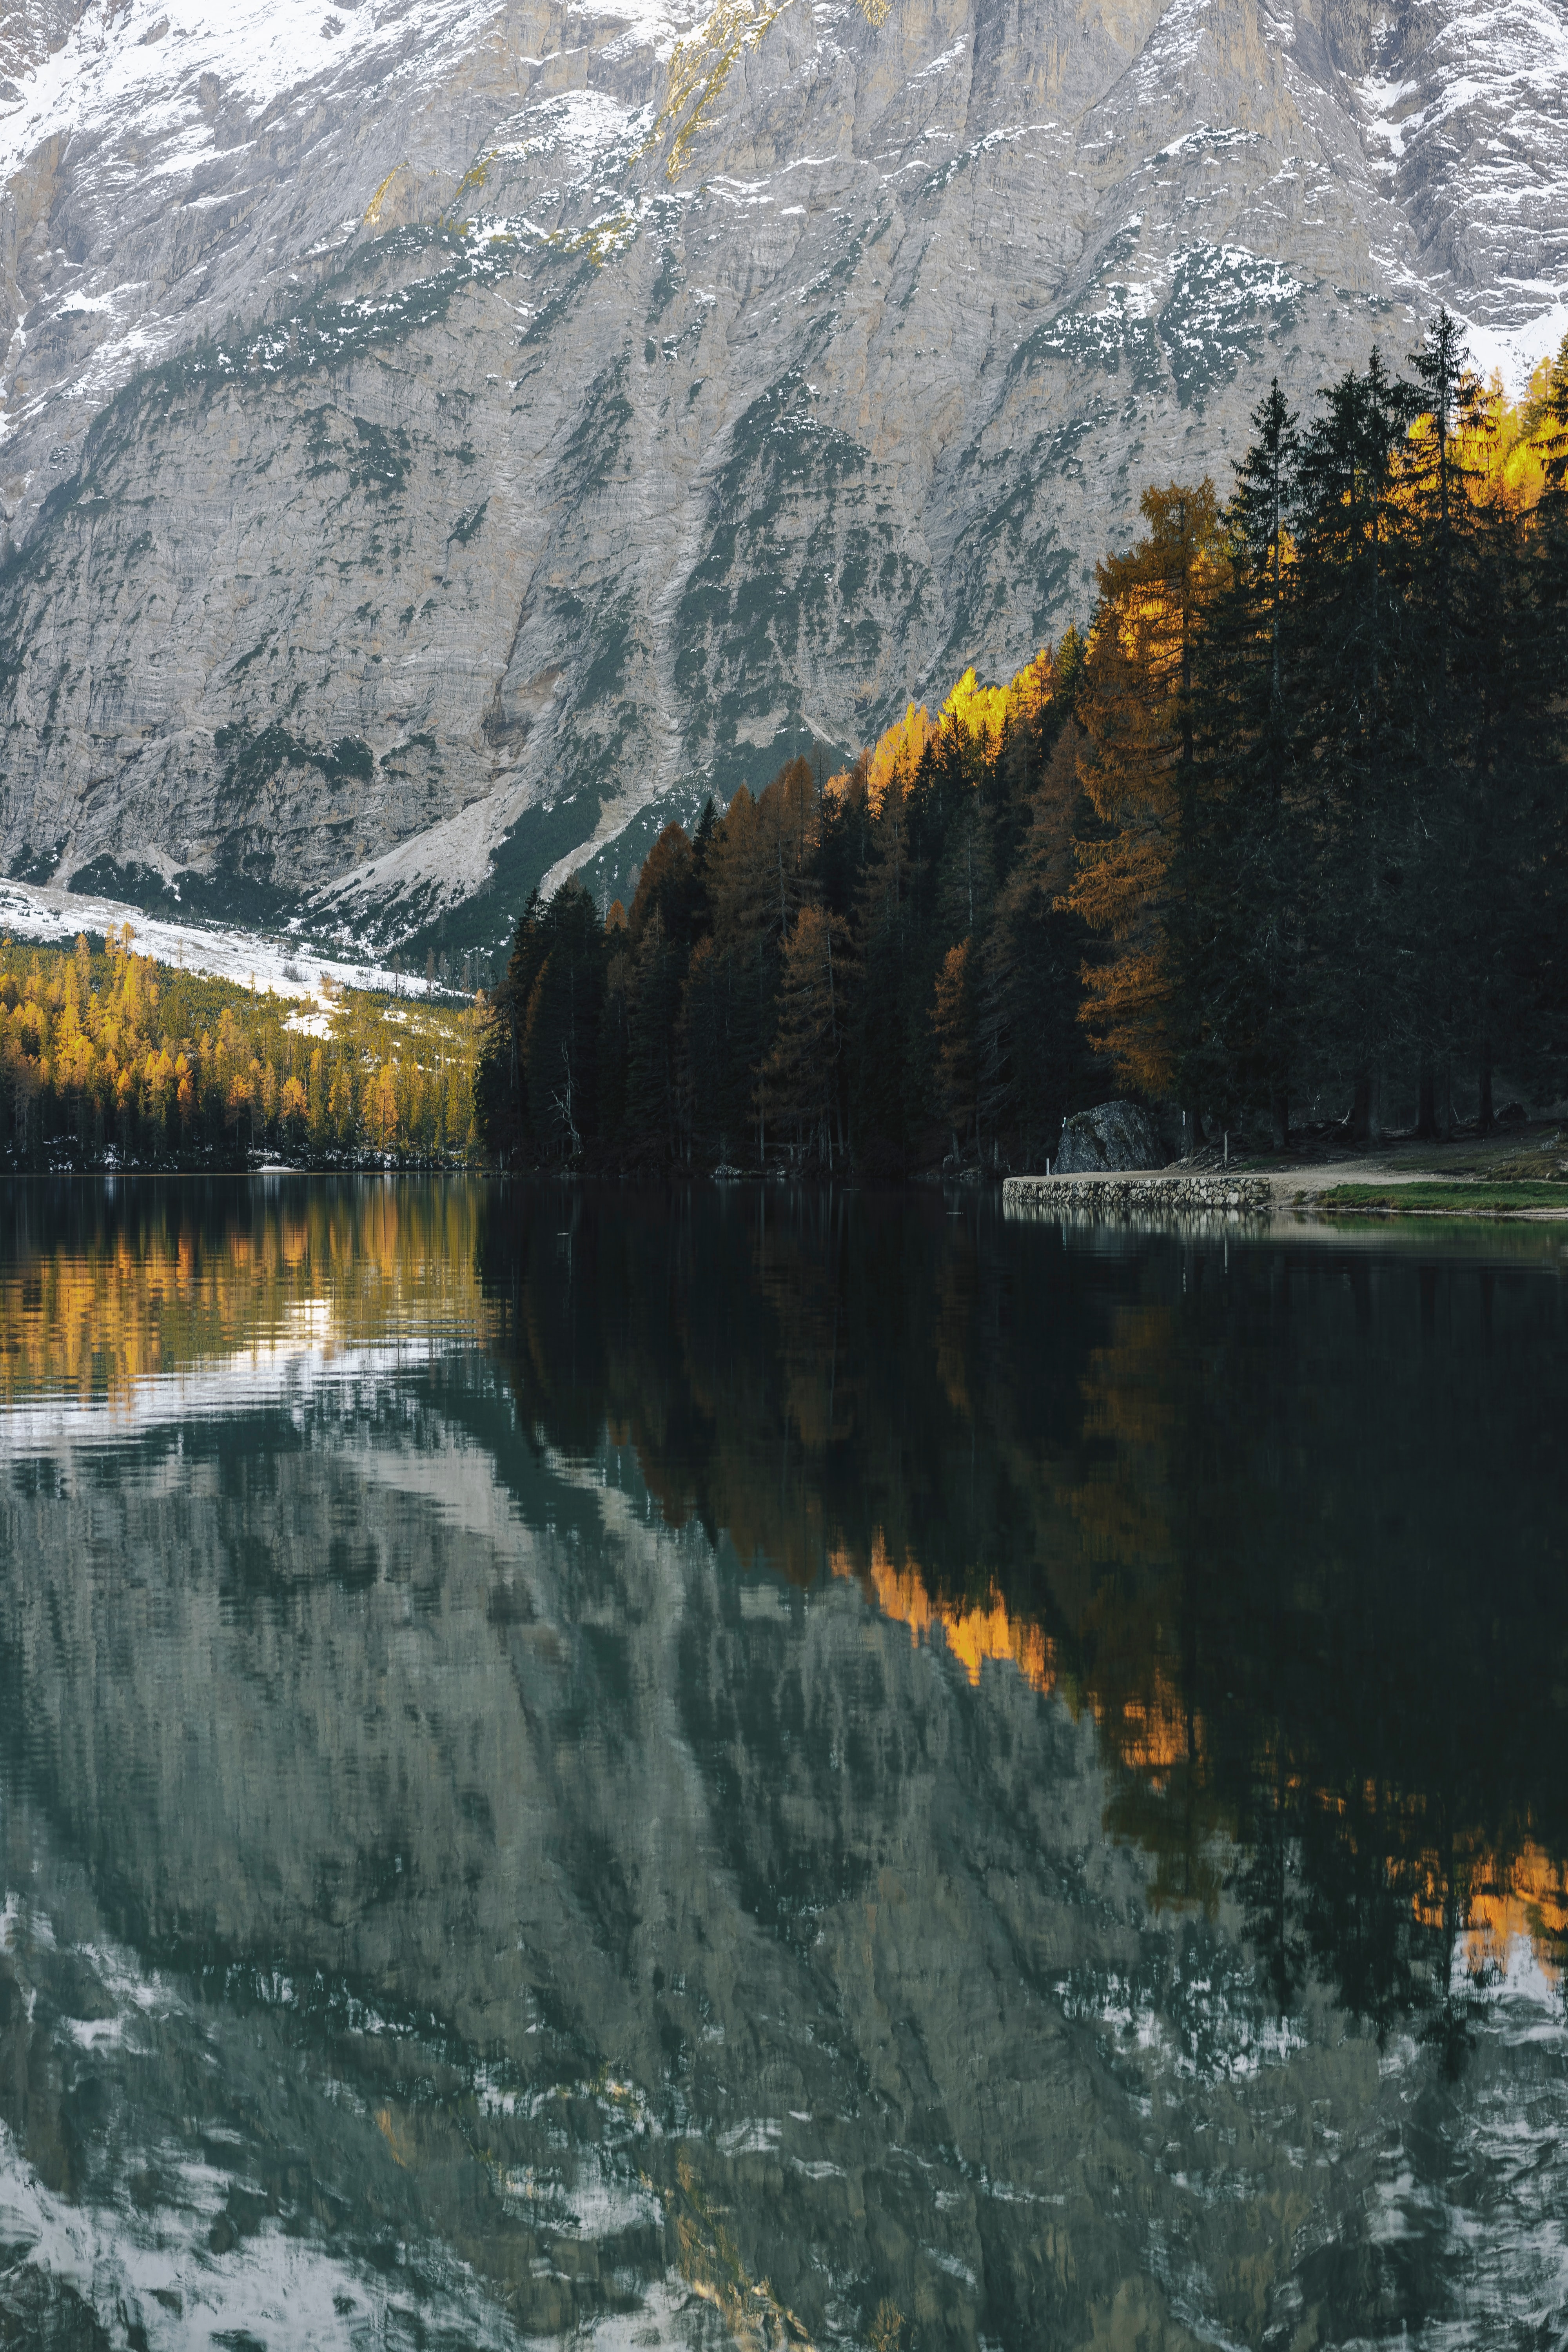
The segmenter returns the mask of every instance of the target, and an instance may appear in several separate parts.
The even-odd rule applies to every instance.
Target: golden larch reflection
[[[929,1638],[933,1628],[940,1625],[947,1649],[963,1664],[971,1685],[978,1685],[984,1662],[1011,1661],[1033,1688],[1045,1695],[1055,1689],[1057,1677],[1054,1648],[1038,1626],[1011,1613],[994,1585],[984,1601],[958,1605],[931,1596],[920,1567],[910,1560],[901,1567],[892,1560],[883,1533],[877,1531],[868,1560],[857,1563],[845,1549],[830,1554],[831,1570],[837,1578],[856,1579],[884,1616],[908,1626],[914,1643]]]
[[[319,1188],[295,1202],[237,1190],[231,1212],[154,1194],[127,1206],[124,1223],[29,1249],[24,1233],[0,1273],[0,1408],[49,1396],[121,1402],[151,1379],[233,1358],[377,1345],[439,1328],[444,1339],[485,1340],[494,1319],[476,1273],[479,1199],[466,1185],[424,1186],[405,1182]]]
[[[1108,1811],[1107,1826],[1152,1853],[1159,1865],[1149,1893],[1156,1906],[1200,1903],[1211,1909],[1221,1890],[1223,1873],[1203,1850],[1214,1834],[1234,1834],[1234,1828],[1210,1801],[1206,1727],[1201,1715],[1187,1708],[1177,1679],[1159,1662],[1150,1662],[1136,1692],[1082,1685],[1059,1664],[1056,1643],[991,1586],[984,1601],[952,1601],[931,1590],[921,1565],[906,1552],[896,1559],[880,1528],[860,1559],[842,1544],[828,1554],[834,1578],[855,1580],[884,1618],[908,1628],[912,1644],[929,1642],[937,1631],[975,1687],[986,1663],[1011,1663],[1037,1693],[1061,1696],[1076,1714],[1087,1707],[1109,1762],[1126,1779]],[[1411,1904],[1418,1925],[1439,1931],[1452,1916],[1466,1972],[1479,1979],[1508,1968],[1510,1946],[1526,1946],[1554,1985],[1568,1964],[1568,1867],[1528,1838],[1511,1859],[1480,1846],[1446,1871],[1436,1853],[1426,1858]],[[1362,1793],[1367,1816],[1407,1835],[1421,1801],[1401,1800],[1369,1780]],[[1347,1811],[1343,1793],[1305,1786],[1289,1775],[1291,1794],[1334,1816]],[[1167,1802],[1179,1778],[1183,1852],[1176,1852]],[[1401,1865],[1394,1849],[1383,1857],[1391,1873]]]
[[[1483,1844],[1458,1857],[1457,1866],[1446,1874],[1437,1855],[1428,1856],[1411,1906],[1419,1925],[1439,1930],[1445,1927],[1451,1905],[1457,1913],[1458,1952],[1468,1975],[1479,1981],[1508,1969],[1510,1947],[1527,1946],[1551,1983],[1559,1983],[1568,1957],[1568,1864],[1552,1857],[1528,1835],[1516,1853],[1508,1857]]]
[[[1047,1696],[1060,1689],[1076,1711],[1085,1704],[1124,1769],[1158,1777],[1202,1754],[1202,1720],[1190,1717],[1174,1681],[1157,1668],[1147,1693],[1115,1697],[1093,1688],[1082,1689],[1058,1673],[1057,1649],[1039,1625],[1009,1606],[994,1584],[984,1601],[953,1602],[931,1593],[920,1565],[908,1556],[895,1562],[881,1530],[874,1536],[868,1559],[859,1562],[843,1547],[829,1554],[834,1577],[855,1580],[886,1618],[907,1626],[917,1645],[940,1627],[946,1648],[963,1665],[972,1686],[979,1684],[983,1664],[1010,1661],[1034,1690]]]
[[[1128,1769],[1161,1776],[1203,1754],[1204,1745],[1202,1720],[1189,1717],[1177,1687],[1157,1672],[1152,1694],[1148,1698],[1128,1698],[1114,1713],[1093,1694],[1089,1702],[1101,1730],[1112,1729],[1118,1760]]]
[[[1202,1720],[1190,1717],[1174,1680],[1156,1667],[1150,1688],[1137,1696],[1110,1696],[1095,1688],[1082,1689],[1058,1674],[1057,1649],[1039,1625],[1009,1606],[993,1583],[984,1601],[953,1602],[931,1592],[920,1565],[906,1554],[900,1562],[892,1558],[883,1531],[876,1532],[868,1559],[858,1560],[842,1546],[829,1555],[834,1577],[855,1580],[886,1618],[907,1626],[916,1645],[940,1627],[946,1648],[963,1665],[972,1686],[979,1684],[983,1664],[1010,1661],[1034,1690],[1047,1696],[1059,1689],[1077,1711],[1085,1704],[1124,1769],[1158,1777],[1202,1754]]]

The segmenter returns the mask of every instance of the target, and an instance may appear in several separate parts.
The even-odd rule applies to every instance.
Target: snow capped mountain
[[[71,7],[45,40],[16,45],[0,105],[0,168],[7,191],[6,441],[52,414],[56,440],[83,433],[94,412],[140,366],[216,329],[229,312],[254,313],[354,235],[367,208],[356,165],[364,117],[406,153],[399,168],[406,179],[421,171],[453,193],[468,159],[468,126],[431,121],[433,89],[469,68],[496,12],[461,0],[333,13],[306,0],[239,0],[217,8],[197,0],[129,0],[121,7]]]
[[[1568,3],[1331,0],[32,0],[0,32],[5,331],[0,471],[10,549],[0,593],[0,866],[154,905],[265,919],[306,908],[393,937],[492,940],[531,882],[586,865],[595,887],[619,887],[658,824],[813,743],[843,753],[970,661],[1000,673],[1089,607],[1095,558],[1129,533],[1148,479],[1225,471],[1270,372],[1300,401],[1377,340],[1401,358],[1438,298],[1468,320],[1478,355],[1518,376],[1568,325]]]

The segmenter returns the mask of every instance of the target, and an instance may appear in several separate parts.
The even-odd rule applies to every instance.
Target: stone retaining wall
[[[1100,1223],[1172,1217],[1258,1216],[1268,1214],[1272,1208],[1272,1185],[1268,1176],[1229,1176],[1217,1171],[1190,1174],[1022,1176],[1005,1180],[1004,1211],[1074,1217]]]

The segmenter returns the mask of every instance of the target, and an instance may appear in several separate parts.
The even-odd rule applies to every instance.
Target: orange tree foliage
[[[1206,614],[1228,573],[1228,556],[1214,485],[1206,480],[1194,489],[1174,485],[1145,491],[1141,503],[1148,534],[1127,554],[1110,558],[1098,568],[1099,599],[1078,709],[1087,735],[1079,772],[1096,824],[1081,841],[1067,903],[1094,931],[1109,935],[1114,950],[1088,967],[1084,1021],[1127,1084],[1154,1097],[1169,1095],[1177,1083],[1184,1045],[1176,961],[1182,928],[1183,846],[1194,831],[1199,791],[1197,662]]]
[[[472,1107],[478,1020],[470,1012],[412,1003],[393,1005],[353,992],[334,992],[321,1036],[298,1023],[294,1002],[160,965],[135,953],[129,925],[95,952],[83,936],[71,950],[0,941],[0,1163],[16,1169],[100,1163],[110,1157],[121,1166],[243,1166],[265,1150],[304,1163],[340,1163],[368,1153],[384,1161],[460,1161],[481,1150]]]
[[[1086,966],[1082,1017],[1123,1086],[1233,1124],[1267,1114],[1279,1144],[1289,1138],[1291,1105],[1315,1101],[1364,1137],[1396,1118],[1434,1135],[1451,1125],[1461,1072],[1483,1129],[1492,1121],[1494,1066],[1550,1098],[1568,1069],[1568,1001],[1562,954],[1565,856],[1562,679],[1568,667],[1563,454],[1568,436],[1568,345],[1517,408],[1468,371],[1456,322],[1439,313],[1403,380],[1373,360],[1331,385],[1304,427],[1274,389],[1259,408],[1231,503],[1218,511],[1207,487],[1147,493],[1144,539],[1103,566],[1079,710],[1088,738],[1079,771],[1091,812],[1065,898],[1100,939]]]
[[[576,886],[526,908],[494,1007],[479,1087],[491,1149],[509,1165],[657,1165],[691,1159],[833,1170],[847,1164],[891,1173],[958,1152],[993,1166],[1045,1155],[1074,1096],[1095,1084],[1086,1044],[1073,1025],[1082,927],[1052,905],[1073,824],[1059,757],[1080,667],[1079,642],[1069,632],[1061,660],[1045,648],[1007,684],[986,688],[966,671],[933,721],[915,705],[848,769],[820,786],[808,761],[789,761],[758,796],[742,786],[721,815],[710,807],[694,837],[670,825],[651,850],[627,910],[617,904],[603,927]],[[576,1013],[546,1017],[545,994],[567,964],[581,976]],[[568,1123],[561,1108],[565,1056],[576,1074],[578,1116]]]
[[[1226,503],[1210,482],[1148,489],[1139,542],[1100,564],[1092,620],[996,686],[967,667],[931,715],[916,702],[823,788],[804,759],[654,845],[631,901],[603,924],[576,887],[526,908],[489,1029],[479,1084],[484,1132],[503,1163],[637,1167],[696,1161],[894,1174],[957,1159],[989,1170],[1044,1164],[1067,1112],[1124,1088],[1202,1122],[1269,1118],[1283,1142],[1294,1104],[1352,1112],[1364,1133],[1401,1103],[1430,1131],[1448,1121],[1462,1065],[1489,1122],[1494,1062],[1546,1088],[1568,1076],[1568,794],[1563,793],[1563,683],[1568,658],[1568,344],[1515,407],[1468,372],[1455,323],[1440,315],[1402,380],[1373,361],[1330,387],[1305,428],[1272,388]]]

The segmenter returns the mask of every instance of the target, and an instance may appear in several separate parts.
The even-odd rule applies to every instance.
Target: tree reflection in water
[[[1568,2295],[1564,1903],[1563,1259],[1551,1233],[1503,1241],[1084,1239],[961,1196],[291,1182],[12,1190],[0,1238],[0,2341],[487,2342],[605,2330],[604,2340],[898,2347],[1366,2339],[1546,2341]]]
[[[1382,2027],[1418,2013],[1448,2039],[1461,1986],[1486,1988],[1510,1940],[1527,1937],[1555,1979],[1568,1936],[1568,1777],[1561,1764],[1568,1684],[1563,1250],[1551,1234],[1526,1237],[1502,1265],[1449,1234],[1424,1248],[1307,1237],[1262,1248],[1211,1239],[1096,1251],[1091,1283],[1058,1234],[901,1197],[745,1188],[711,1201],[524,1192],[488,1223],[482,1264],[523,1414],[539,1442],[591,1454],[607,1422],[676,1528],[689,1519],[797,1585],[852,1574],[883,1612],[942,1640],[976,1679],[982,1659],[1011,1659],[1033,1685],[1091,1713],[1116,1778],[1105,1827],[1150,1854],[1152,1904],[1212,1907],[1232,1873],[1282,2013],[1295,2005],[1310,1965],[1326,1971],[1343,2004]]]

